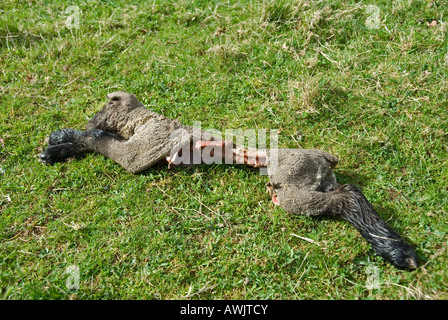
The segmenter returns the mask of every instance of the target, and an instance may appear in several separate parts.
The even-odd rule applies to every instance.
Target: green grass
[[[0,5],[0,297],[6,299],[448,299],[447,209],[448,153],[447,106],[448,42],[447,29],[448,5],[446,1],[285,1],[72,1],[80,10],[79,30],[66,28],[66,1],[17,1],[5,0]],[[106,93],[119,90],[133,92],[148,108],[188,124],[201,120],[203,129],[280,129],[279,147],[319,148],[334,154],[342,160],[336,171],[339,181],[359,185],[382,217],[415,246],[423,267],[413,272],[398,270],[375,255],[357,231],[344,221],[293,216],[274,206],[263,190],[268,178],[242,166],[201,166],[169,170],[161,164],[140,175],[132,175],[110,160],[94,154],[51,166],[42,166],[35,157],[45,147],[44,139],[58,128],[81,128],[105,103]],[[74,264],[80,268],[80,289],[67,288],[67,269]],[[380,16],[378,29],[366,26],[368,4],[377,4]],[[376,288],[367,288],[374,267],[378,272]],[[314,240],[320,245],[299,239],[291,233]],[[440,20],[434,28],[425,23],[430,19]]]

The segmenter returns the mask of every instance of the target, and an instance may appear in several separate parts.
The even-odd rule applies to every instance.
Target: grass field
[[[448,1],[411,0],[381,1],[199,1],[73,1],[71,7],[64,1],[4,1],[0,4],[0,297],[4,299],[447,299],[448,117],[448,38],[447,33]],[[37,161],[36,155],[43,150],[45,137],[58,128],[82,128],[106,101],[106,93],[121,90],[133,93],[150,109],[189,124],[200,120],[204,129],[279,129],[279,147],[321,149],[332,153],[341,159],[336,171],[339,182],[359,185],[380,215],[416,249],[422,266],[414,272],[398,270],[378,257],[352,226],[341,220],[293,216],[273,205],[263,188],[268,178],[245,166],[217,165],[170,169],[160,164],[139,175],[132,175],[110,160],[94,154],[46,167]]]

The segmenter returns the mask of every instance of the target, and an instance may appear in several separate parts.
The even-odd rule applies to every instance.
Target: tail
[[[416,254],[410,246],[383,220],[379,216],[372,206],[360,190],[354,186],[346,184],[341,186],[336,190],[332,192],[337,200],[332,207],[333,214],[337,215],[346,220],[356,228],[365,239],[369,242],[376,253],[399,268],[414,269],[418,267]]]

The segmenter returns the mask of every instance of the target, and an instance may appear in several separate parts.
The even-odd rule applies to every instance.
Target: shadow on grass
[[[166,162],[160,161],[146,171],[139,173],[139,175],[148,176],[154,173],[159,172],[172,173],[173,175],[181,173],[190,173],[188,174],[200,173],[209,174],[213,172],[221,173],[225,172],[229,170],[241,171],[247,173],[255,175],[259,175],[267,180],[267,175],[260,175],[260,168],[255,168],[244,165],[230,164],[214,164],[210,165],[204,164],[184,166],[180,165],[169,168]]]

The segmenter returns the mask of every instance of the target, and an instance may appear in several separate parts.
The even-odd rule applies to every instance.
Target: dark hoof
[[[63,161],[70,157],[74,155],[74,151],[73,153],[74,148],[73,144],[69,143],[63,143],[65,144],[60,144],[51,146],[46,149],[41,153],[38,156],[39,161],[44,164],[54,164],[54,163]]]
[[[396,268],[403,269],[414,270],[418,268],[418,259],[416,254],[412,248],[399,237],[391,235],[393,236],[389,238],[385,237],[379,241],[372,243],[372,248],[381,256],[386,260],[392,263]],[[395,239],[391,238],[394,237]]]
[[[51,133],[46,142],[50,146],[52,146],[67,143],[71,143],[75,142],[79,138],[82,133],[82,132],[77,130],[71,129],[61,129]]]

